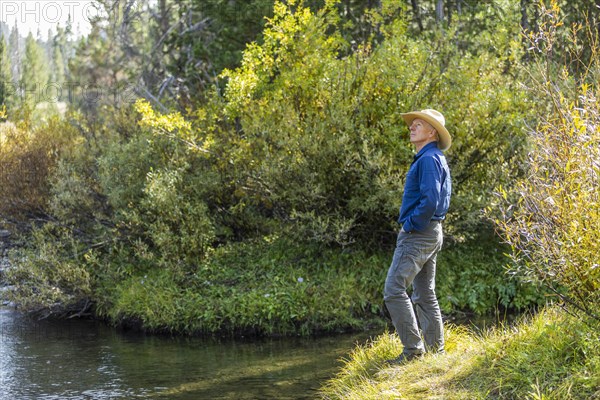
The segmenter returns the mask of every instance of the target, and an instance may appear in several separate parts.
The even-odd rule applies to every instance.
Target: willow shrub
[[[105,145],[97,157],[97,169],[95,180],[110,209],[110,231],[119,244],[115,248],[126,247],[125,253],[130,254],[132,263],[170,270],[178,280],[195,270],[198,264],[209,252],[215,240],[215,228],[211,219],[207,202],[218,183],[207,166],[205,157],[191,152],[187,145],[161,133],[179,129],[179,133],[189,124],[179,116],[158,116],[146,107],[138,106],[137,111],[130,109],[125,113],[133,113],[131,121],[124,124],[132,130],[130,134],[118,136]],[[120,268],[115,264],[113,268]]]
[[[322,10],[314,14],[299,1],[290,1],[287,6],[278,1],[263,34],[263,41],[247,46],[240,69],[223,72],[224,92],[214,91],[205,105],[184,117],[177,113],[158,114],[143,100],[132,109],[110,114],[110,124],[80,125],[81,137],[74,151],[64,154],[51,179],[50,211],[69,232],[51,230],[33,245],[74,240],[74,251],[61,253],[67,262],[86,267],[98,313],[112,318],[151,321],[150,327],[168,327],[174,319],[173,308],[194,330],[235,329],[252,322],[252,315],[231,299],[245,299],[256,307],[264,304],[276,311],[264,321],[263,332],[301,326],[303,331],[342,325],[341,319],[354,327],[360,318],[378,314],[385,269],[377,254],[393,240],[404,177],[414,155],[400,112],[433,107],[444,111],[455,146],[447,153],[453,171],[455,195],[446,228],[455,239],[479,238],[484,225],[480,213],[496,184],[511,182],[519,171],[522,117],[529,104],[516,85],[519,38],[499,22],[496,35],[469,37],[476,45],[458,45],[455,39],[468,34],[453,26],[426,39],[409,37],[403,18],[381,25],[386,15],[369,14],[384,40],[375,48],[365,42],[354,49],[339,33],[336,1],[328,1]],[[265,297],[263,275],[257,275],[248,288],[241,279],[227,279],[214,286],[206,286],[214,267],[234,276],[252,260],[220,264],[220,249],[237,248],[234,242],[260,241],[262,237],[280,237],[291,249],[284,268],[269,270],[268,280],[294,273],[294,253],[312,248],[309,263],[316,267],[314,285],[338,285],[367,293],[356,307],[331,295],[321,307],[325,310],[315,324],[309,307],[299,313],[280,308],[279,297]],[[490,292],[487,283],[500,275],[503,265],[472,257],[449,272],[448,281],[463,285],[459,271],[464,268],[485,275],[474,293]],[[229,320],[220,325],[218,311],[201,315],[171,301],[195,290],[210,296],[212,305],[231,303]],[[354,278],[350,270],[337,271],[318,258],[331,253],[375,255],[376,261],[355,262],[364,270]],[[445,306],[471,307],[481,312],[486,306],[478,299],[465,299],[469,292],[448,288],[455,296],[444,299]],[[509,305],[514,286],[512,282],[496,290],[506,292],[501,304]],[[282,296],[294,295],[295,281],[278,289]],[[20,263],[16,268],[35,271],[35,257]],[[165,313],[157,315],[146,299],[161,303]],[[185,303],[200,310],[207,302],[196,296],[198,303]],[[272,255],[265,249],[261,263]],[[398,2],[388,1],[383,10]],[[48,277],[50,284],[61,281]]]
[[[600,110],[598,77],[600,72],[600,50],[596,30],[588,29],[593,56],[588,64],[577,63],[580,46],[576,36],[583,27],[579,23],[564,29],[558,8],[554,3],[549,9],[543,9],[543,22],[541,31],[532,37],[532,48],[541,56],[532,63],[533,90],[549,108],[541,117],[541,121],[529,134],[531,149],[528,160],[528,170],[526,176],[512,187],[499,191],[503,216],[498,222],[508,243],[513,247],[514,273],[543,283],[559,296],[574,311],[580,311],[599,320],[598,307],[600,303],[600,265],[597,258],[600,248],[600,190]],[[566,36],[569,42],[559,44],[570,51],[571,64],[563,66],[563,57],[557,61],[552,57],[556,41]]]
[[[9,122],[0,123],[0,199],[0,217],[9,221],[22,223],[27,217],[43,213],[46,209],[50,187],[48,179],[62,154],[68,151],[77,139],[77,132],[72,127],[57,119],[52,119],[45,125],[33,128],[29,128]]]
[[[88,312],[92,303],[93,293],[93,276],[81,255],[77,255],[85,248],[81,243],[75,239],[69,231],[48,223],[40,229],[36,229],[28,239],[30,243],[29,247],[12,251],[11,256],[15,265],[5,271],[4,279],[12,284],[6,294],[8,298],[20,305],[23,309],[36,313],[40,316],[71,316]],[[51,240],[59,236],[62,240]]]
[[[448,128],[454,137],[454,147],[447,153],[453,171],[455,193],[447,227],[456,238],[474,238],[482,225],[481,209],[488,204],[493,187],[511,181],[519,172],[523,137],[521,130],[524,115],[529,109],[527,97],[516,87],[517,70],[509,66],[518,61],[520,45],[517,33],[500,25],[497,35],[468,38],[478,43],[463,50],[455,38],[469,35],[454,28],[434,35],[433,39],[409,38],[404,20],[400,18],[382,27],[383,41],[376,49],[364,44],[347,56],[349,45],[335,32],[337,13],[326,7],[315,15],[299,3],[293,11],[280,3],[276,3],[274,18],[266,25],[263,44],[254,43],[247,48],[240,68],[222,73],[227,80],[223,119],[232,126],[221,135],[226,141],[222,156],[236,166],[230,169],[242,198],[252,193],[256,208],[290,224],[298,237],[345,245],[357,241],[364,244],[389,239],[401,197],[404,178],[413,154],[400,113],[415,109],[436,108],[446,114]]]

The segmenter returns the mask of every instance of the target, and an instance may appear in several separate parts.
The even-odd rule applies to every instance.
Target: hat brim
[[[451,136],[446,128],[437,120],[428,114],[420,112],[410,112],[400,114],[408,126],[410,126],[414,119],[418,118],[423,120],[431,124],[438,133],[439,137],[438,148],[443,151],[447,150],[451,147],[452,141]]]

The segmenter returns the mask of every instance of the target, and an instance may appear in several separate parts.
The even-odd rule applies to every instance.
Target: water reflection
[[[320,385],[335,373],[340,364],[339,359],[350,351],[356,343],[367,341],[368,334],[339,336],[314,339],[293,338],[243,342],[192,338],[177,338],[124,334],[92,321],[36,321],[10,310],[2,309],[0,313],[0,396],[0,400],[27,399],[61,400],[68,399],[130,399],[137,398],[160,399],[313,399]]]

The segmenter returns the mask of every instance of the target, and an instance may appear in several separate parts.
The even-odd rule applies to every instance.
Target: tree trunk
[[[159,10],[160,14],[160,19],[161,35],[163,35],[169,30],[170,24],[170,19],[169,12],[167,4],[167,0],[160,0]]]
[[[522,0],[520,1],[521,11],[521,17],[520,24],[522,32],[524,32],[529,31],[529,22],[527,12],[527,8],[529,1],[530,0]]]
[[[424,28],[423,27],[419,6],[417,0],[411,0],[411,4],[413,9],[414,17],[417,23],[420,32],[423,32]]]
[[[528,40],[526,36],[526,32],[530,31],[530,24],[528,16],[528,10],[529,0],[520,0],[521,14],[520,26],[522,34],[521,36],[524,49],[527,49],[529,46]],[[525,51],[524,56],[524,60],[528,61],[530,56],[528,51]]]
[[[440,23],[444,21],[444,1],[442,0],[437,0],[436,5],[436,20],[439,24]]]
[[[537,6],[535,7],[534,8],[534,13],[533,22],[534,24],[533,29],[535,33],[539,32],[539,7]]]

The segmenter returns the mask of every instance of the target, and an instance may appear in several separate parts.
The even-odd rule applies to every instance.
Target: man
[[[451,193],[451,180],[449,168],[443,152],[450,148],[452,139],[445,127],[445,119],[440,112],[430,109],[402,114],[410,130],[410,141],[415,146],[416,154],[407,175],[399,218],[401,229],[397,239],[397,244],[385,283],[384,299],[397,333],[403,345],[403,352],[396,358],[387,362],[393,364],[399,364],[421,356],[427,351],[436,352],[444,352],[444,337],[441,313],[435,292],[436,257],[443,243],[442,223],[448,210]],[[414,309],[416,309],[425,342],[421,338]],[[407,288],[413,284],[412,298],[407,295]]]

